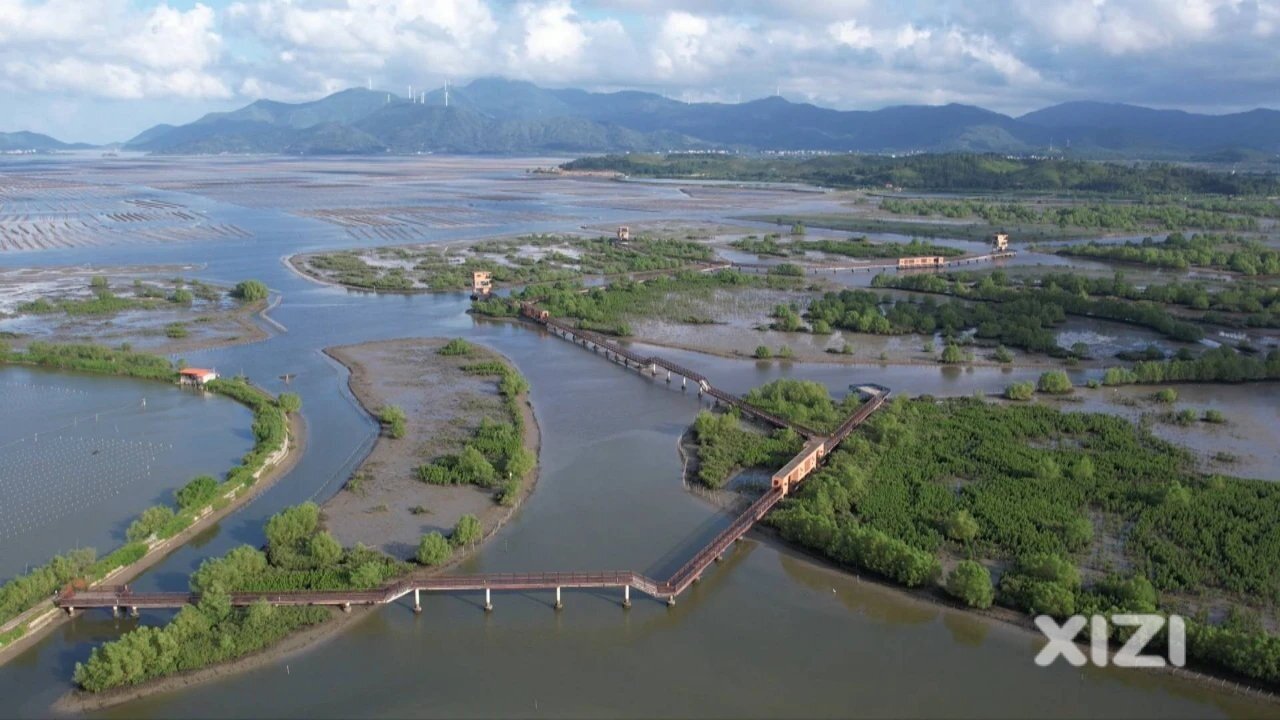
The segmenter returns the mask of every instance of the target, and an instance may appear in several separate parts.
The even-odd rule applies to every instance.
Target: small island
[[[371,590],[394,580],[434,573],[463,559],[507,520],[534,485],[539,438],[524,379],[500,354],[461,339],[406,339],[330,348],[326,352],[351,370],[350,388],[379,426],[377,445],[340,491],[321,506],[307,502],[278,512],[265,524],[266,547],[239,546],[222,557],[206,560],[190,578],[191,591],[200,595],[198,604],[184,606],[165,627],[140,627],[94,650],[87,662],[77,664],[73,678],[79,688],[57,703],[61,710],[82,712],[202,682],[262,665],[324,639],[370,611],[371,607],[338,609],[314,606],[274,606],[261,599],[249,606],[233,606],[230,593],[311,590]]]

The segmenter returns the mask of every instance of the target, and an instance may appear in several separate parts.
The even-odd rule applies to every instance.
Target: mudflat
[[[360,542],[402,559],[412,558],[422,535],[436,530],[447,536],[462,515],[473,514],[480,520],[486,536],[508,519],[515,508],[498,505],[493,489],[467,485],[430,485],[416,478],[415,469],[445,454],[459,452],[484,420],[510,422],[494,377],[470,374],[462,368],[482,362],[510,363],[496,352],[473,343],[469,355],[449,356],[438,354],[448,338],[418,338],[374,342],[325,349],[328,354],[350,369],[349,387],[360,403],[374,418],[385,405],[398,405],[406,415],[405,435],[399,439],[383,435],[346,487],[322,506],[324,524],[345,546]],[[526,449],[536,454],[540,443],[538,428],[527,402],[522,402]],[[523,482],[522,497],[533,486],[535,472]]]

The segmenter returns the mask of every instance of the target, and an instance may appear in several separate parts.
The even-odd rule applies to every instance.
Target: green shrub
[[[298,394],[286,392],[279,395],[276,402],[278,407],[284,412],[288,414],[292,414],[298,412],[301,407],[301,399]]]
[[[772,357],[772,351],[767,346],[761,345],[754,350],[754,357],[758,359],[768,359]]]
[[[432,532],[423,535],[418,546],[415,557],[420,564],[428,566],[437,566],[446,563],[453,552],[448,541],[438,532]]]
[[[195,478],[175,492],[175,499],[180,511],[197,511],[205,507],[218,495],[219,487],[218,481],[211,476],[203,475]]]
[[[456,548],[472,545],[482,539],[482,528],[478,519],[473,514],[466,514],[459,519],[449,539],[452,546]]]
[[[1047,371],[1041,375],[1037,384],[1037,391],[1048,394],[1070,394],[1073,390],[1072,383],[1064,371]]]
[[[1007,399],[1019,401],[1026,401],[1031,400],[1037,387],[1032,383],[1028,381],[1026,382],[1015,382],[1005,387],[1004,395]]]
[[[232,297],[248,302],[259,301],[267,298],[269,294],[269,290],[265,284],[257,280],[246,280],[238,283],[231,292]]]
[[[385,405],[379,411],[378,417],[382,427],[387,436],[394,439],[402,438],[406,434],[407,417],[402,408],[396,405]]]
[[[966,353],[957,345],[953,343],[949,343],[944,349],[941,355],[941,361],[945,364],[959,364],[969,361]]]
[[[948,575],[945,586],[948,593],[969,606],[981,609],[989,608],[994,600],[994,590],[989,572],[986,567],[972,560],[962,560]]]
[[[153,535],[159,535],[164,528],[174,519],[175,515],[173,509],[167,506],[160,505],[147,508],[127,529],[126,536],[130,541],[145,541]]]
[[[473,351],[472,345],[464,339],[460,338],[456,338],[451,340],[438,350],[438,354],[445,356],[461,356],[470,355]]]
[[[961,543],[970,543],[978,536],[980,529],[979,523],[968,510],[962,508],[953,512],[944,523],[944,530],[948,538]]]

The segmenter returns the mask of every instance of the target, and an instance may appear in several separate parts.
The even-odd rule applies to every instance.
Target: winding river
[[[495,612],[481,612],[479,595],[431,595],[417,617],[405,605],[383,608],[317,647],[248,673],[119,706],[101,714],[108,717],[407,717],[585,716],[814,717],[822,716],[1153,717],[1253,716],[1274,714],[1276,705],[1166,673],[1037,666],[1032,661],[1041,641],[1027,631],[952,610],[829,568],[761,536],[751,535],[673,608],[640,596],[628,611],[611,592],[565,594],[565,609],[556,613],[549,593],[495,595]],[[285,506],[335,493],[375,439],[375,428],[347,392],[345,371],[320,352],[326,346],[409,336],[463,336],[501,350],[527,375],[543,439],[538,489],[503,531],[461,568],[461,572],[634,569],[662,576],[726,523],[730,516],[682,487],[676,442],[699,408],[697,396],[619,368],[526,325],[473,319],[464,295],[385,296],[354,293],[309,282],[288,270],[281,259],[296,252],[352,244],[330,225],[280,212],[227,205],[184,194],[181,202],[253,231],[255,240],[41,252],[2,258],[11,264],[203,262],[202,278],[226,282],[257,276],[284,297],[271,317],[286,329],[265,342],[193,354],[188,361],[244,374],[274,392],[286,389],[280,375],[295,375],[287,389],[302,394],[308,433],[306,453],[292,471],[251,503],[140,577],[135,588],[182,589],[198,562],[243,543],[260,544],[264,519]],[[842,394],[850,383],[877,382],[911,394],[959,395],[998,389],[1032,371],[767,365],[664,350],[672,359],[699,369],[727,389],[740,392],[780,374],[816,379]],[[137,623],[161,623],[167,615],[147,613],[138,621],[93,612],[78,618],[0,669],[1,715],[43,717],[68,687],[72,668],[98,643]],[[559,182],[533,201],[570,220],[528,226],[490,225],[439,231],[442,240],[622,221],[636,212],[584,201]],[[519,177],[518,169],[489,169],[470,180],[480,193],[489,180]],[[627,192],[671,193],[667,186],[636,185]],[[8,409],[0,409],[0,424],[15,421]]]

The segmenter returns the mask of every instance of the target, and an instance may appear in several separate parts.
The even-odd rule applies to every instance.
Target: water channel
[[[419,617],[403,605],[384,608],[317,647],[254,671],[112,708],[104,717],[382,717],[611,716],[744,717],[787,716],[1186,717],[1275,715],[1275,705],[1172,675],[1139,671],[1036,667],[1032,660],[1041,641],[1024,630],[966,615],[824,566],[762,536],[752,535],[672,608],[641,597],[629,611],[609,592],[567,594],[565,610],[556,613],[549,593],[497,595],[495,613],[483,613],[478,595],[429,596]],[[279,376],[294,374],[288,389],[302,395],[308,431],[306,454],[292,471],[263,495],[160,563],[135,583],[136,588],[182,589],[199,561],[243,543],[260,544],[264,519],[285,506],[334,494],[373,442],[375,428],[347,392],[345,371],[319,352],[326,346],[400,337],[461,335],[506,353],[529,379],[543,439],[538,488],[507,527],[459,571],[464,572],[633,569],[663,576],[728,521],[728,515],[682,487],[676,442],[699,408],[697,396],[627,371],[525,325],[472,319],[463,295],[372,296],[319,285],[291,273],[280,259],[299,250],[351,245],[350,240],[323,223],[268,210],[241,208],[183,195],[183,202],[252,230],[254,241],[43,252],[2,259],[11,264],[203,262],[205,279],[231,282],[257,276],[284,297],[271,317],[288,329],[261,343],[196,353],[187,360],[243,373],[274,392],[286,389]],[[912,394],[960,395],[997,390],[1032,371],[771,365],[663,350],[672,360],[699,369],[724,388],[740,392],[780,374],[816,379],[842,394],[851,383],[878,382]],[[0,716],[41,717],[68,688],[72,668],[97,644],[138,622],[160,624],[167,615],[147,613],[138,621],[93,612],[78,618],[0,669]],[[541,201],[576,224],[612,222],[627,214],[548,193]],[[501,234],[529,228],[487,226],[440,232],[440,240]],[[663,186],[632,186],[629,192],[669,193]],[[16,422],[8,408],[0,408],[0,425]],[[137,511],[155,498],[137,497]]]

